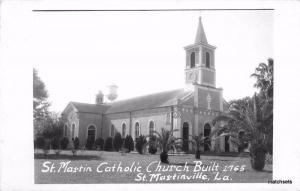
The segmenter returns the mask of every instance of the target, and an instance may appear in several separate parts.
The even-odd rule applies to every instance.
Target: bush
[[[104,149],[104,139],[100,137],[98,137],[95,142],[95,145],[97,149],[102,150]]]
[[[106,141],[105,142],[105,151],[112,151],[113,149],[113,138],[111,137],[107,137]]]
[[[86,148],[89,150],[92,150],[94,145],[95,141],[92,137],[88,137],[86,144]]]
[[[45,139],[42,137],[37,137],[37,139],[35,141],[35,147],[41,149],[43,149],[45,146]]]
[[[125,139],[124,148],[128,150],[128,152],[135,150],[134,149],[134,143],[133,138],[129,135],[127,135]]]
[[[60,141],[58,137],[56,137],[52,139],[51,144],[52,149],[56,150],[60,148]]]
[[[63,137],[60,141],[60,143],[61,149],[65,150],[67,148],[69,143],[69,139],[67,137]]]
[[[143,154],[144,153],[144,149],[147,142],[146,137],[142,135],[140,135],[137,140],[136,143],[135,147],[136,149],[139,153],[139,154]]]
[[[80,138],[76,137],[73,142],[74,149],[77,150],[78,150],[79,146],[79,139]]]
[[[122,138],[120,133],[117,132],[114,137],[113,143],[114,147],[115,150],[118,151],[122,148],[123,142]]]
[[[255,145],[251,145],[250,154],[251,160],[251,165],[254,170],[258,171],[262,171],[265,165],[266,153],[266,148],[265,150],[264,146],[257,144],[253,144]]]
[[[155,136],[151,136],[149,142],[148,152],[151,154],[155,154],[157,151],[156,137]]]

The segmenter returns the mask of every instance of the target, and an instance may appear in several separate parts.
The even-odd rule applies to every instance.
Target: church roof
[[[92,113],[98,114],[103,113],[107,110],[107,108],[110,106],[105,104],[100,105],[94,104],[84,103],[74,102],[70,102],[70,104],[71,104],[79,111],[77,112]]]
[[[140,110],[144,109],[148,109],[160,107],[169,106],[177,104],[177,100],[191,93],[192,92],[184,91],[184,89],[177,89],[175,90],[161,92],[143,96],[141,96],[129,99],[113,102],[106,112],[107,114],[112,113]]]
[[[203,23],[202,25],[201,17],[199,17],[199,22],[196,35],[195,44],[202,43],[208,44],[206,43],[208,43],[207,40],[204,30]]]
[[[69,105],[71,105],[75,107],[78,112],[89,113],[102,114],[100,113],[109,114],[116,113],[133,111],[145,109],[149,109],[167,106],[176,105],[178,99],[186,97],[190,95],[192,93],[189,91],[184,91],[184,89],[175,89],[177,90],[172,90],[141,96],[136,97],[124,100],[117,101],[110,103],[105,103],[100,105],[94,104],[74,102],[70,102]],[[67,107],[63,113],[65,112],[68,107]]]

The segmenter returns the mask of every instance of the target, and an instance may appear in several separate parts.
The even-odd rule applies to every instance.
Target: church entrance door
[[[186,122],[183,123],[182,135],[183,141],[182,150],[186,152],[189,150],[189,124]]]

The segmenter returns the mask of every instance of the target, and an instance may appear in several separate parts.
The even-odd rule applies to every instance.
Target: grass
[[[270,180],[272,180],[272,164],[266,164],[264,171],[260,172],[254,171],[250,165],[250,157],[208,156],[201,156],[202,179],[205,174],[207,179],[204,180],[199,178],[201,171],[198,173],[198,178],[189,180],[186,179],[189,176],[197,175],[193,170],[200,167],[196,165],[194,155],[190,154],[177,156],[169,156],[170,163],[169,165],[161,164],[161,168],[165,168],[169,167],[172,171],[161,172],[155,171],[159,160],[159,155],[142,155],[134,153],[128,153],[124,154],[115,152],[91,151],[78,151],[76,156],[72,156],[71,151],[62,151],[60,155],[56,155],[50,152],[49,156],[44,156],[41,151],[36,151],[35,156],[35,183],[40,184],[84,184],[92,183],[96,184],[101,183],[261,183],[266,183]],[[66,162],[70,161],[68,167],[75,167],[69,169],[73,170],[77,167],[81,166],[85,168],[90,167],[91,171],[71,172],[63,171],[63,168],[58,172],[61,162]],[[109,172],[97,172],[97,167],[102,163],[107,163]],[[131,166],[136,167],[140,167],[141,172],[124,172],[125,167],[130,168]],[[48,170],[43,164],[47,161],[49,167],[53,164],[53,171],[42,172],[42,170]],[[212,163],[219,164],[218,171],[212,171]],[[176,177],[183,175],[180,179],[173,179],[167,180],[168,176],[174,176],[176,173]],[[116,172],[117,167],[120,163],[123,168],[123,172]],[[240,171],[234,171],[234,166],[236,170],[240,170],[242,165],[246,165],[244,171]],[[189,171],[178,171],[184,168],[185,164]],[[152,165],[148,168],[152,172],[146,172],[148,166],[152,161]],[[217,172],[219,173],[218,178],[222,177],[220,180],[215,178]],[[116,164],[115,171],[112,171],[112,166]],[[207,168],[211,168],[211,171],[203,171]],[[226,175],[229,180],[222,180]],[[143,176],[145,176],[145,181],[141,181]],[[105,170],[103,165],[100,170]],[[154,161],[158,161],[154,165]],[[222,171],[226,168],[226,172]]]

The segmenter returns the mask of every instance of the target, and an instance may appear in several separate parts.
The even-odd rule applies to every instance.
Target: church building
[[[203,133],[205,137],[210,135],[214,128],[211,122],[217,116],[228,109],[228,105],[223,98],[222,88],[216,88],[215,47],[209,44],[206,37],[200,16],[195,41],[193,44],[184,47],[186,54],[186,60],[184,73],[185,85],[182,89],[178,89],[141,96],[119,101],[104,102],[104,96],[101,91],[96,95],[95,104],[91,104],[74,102],[70,102],[64,110],[62,116],[65,122],[64,135],[70,139],[78,137],[80,141],[80,146],[84,147],[88,137],[95,139],[99,137],[104,138],[113,137],[118,131],[124,139],[126,135],[131,135],[134,140],[141,135],[149,135],[153,130],[161,132],[161,128],[172,129],[178,129],[179,131],[174,132],[174,136],[186,139],[191,139],[190,135],[197,135]],[[236,150],[230,143],[227,136],[210,142],[210,147],[206,146],[202,149],[206,151],[227,152]],[[182,151],[188,151],[192,150],[192,145],[183,140]]]

